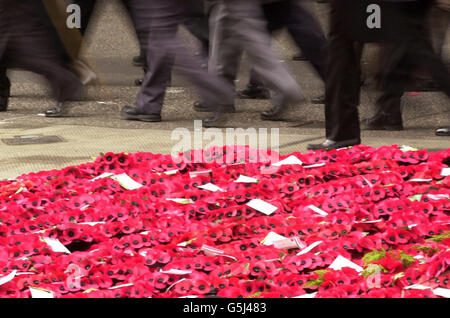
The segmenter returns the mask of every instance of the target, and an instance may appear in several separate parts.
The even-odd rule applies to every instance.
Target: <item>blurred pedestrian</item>
[[[140,43],[146,53],[146,60],[148,68],[134,106],[125,106],[121,112],[123,119],[153,122],[161,121],[161,113],[168,81],[171,75],[171,71],[173,66],[183,74],[187,75],[193,84],[197,87],[200,94],[209,106],[220,113],[223,106],[231,102],[233,98],[233,91],[226,81],[219,77],[208,73],[201,65],[205,62],[200,56],[196,56],[188,51],[177,37],[177,30],[184,21],[185,3],[181,0],[129,0],[128,3]]]
[[[372,117],[362,121],[364,129],[377,130],[403,130],[403,124],[401,106],[401,99],[407,88],[407,84],[416,70],[423,69],[433,80],[436,84],[438,89],[450,96],[450,74],[440,57],[434,50],[431,41],[427,23],[427,18],[431,8],[430,6],[431,2],[420,0],[401,5],[403,17],[399,17],[403,24],[407,25],[405,32],[401,32],[395,39],[396,40],[384,45],[385,51],[384,63],[381,67],[380,84],[382,94],[377,101],[377,109],[376,114]]]
[[[366,23],[367,19],[367,8],[374,1],[331,0],[331,17],[330,46],[327,67],[325,116],[326,120],[326,139],[323,143],[308,145],[308,149],[332,149],[360,144],[360,127],[358,109],[360,89],[360,76],[357,56],[355,49],[354,42],[386,42],[392,50],[387,66],[383,70],[382,82],[384,91],[378,101],[380,112],[364,124],[381,129],[397,130],[402,128],[401,115],[399,111],[399,105],[404,89],[406,75],[410,73],[410,68],[420,61],[424,63],[445,92],[449,93],[450,78],[447,71],[438,57],[434,53],[424,30],[426,11],[430,2],[423,0],[393,0],[377,1],[381,7],[382,23],[381,28],[369,29]]]
[[[77,76],[66,67],[61,47],[55,40],[48,15],[41,1],[29,0],[18,1],[10,0],[0,0],[0,71],[4,71],[1,76],[1,95],[9,96],[9,80],[6,79],[5,70],[11,68],[19,68],[34,72],[45,76],[51,87],[54,97],[57,101],[56,106],[45,112],[47,116],[63,113],[66,108],[64,103],[78,94],[82,85]],[[7,105],[2,105],[2,110],[6,109]]]
[[[279,120],[284,117],[289,108],[303,99],[303,95],[297,83],[281,63],[271,47],[271,40],[262,6],[262,2],[258,0],[239,1],[235,0],[216,0],[211,2],[211,37],[211,50],[209,64],[209,71],[226,79],[233,87],[242,53],[246,53],[251,67],[262,84],[274,93],[272,97],[274,105],[271,109],[261,114],[262,119]],[[202,103],[196,103],[193,108],[198,111],[211,111]],[[234,101],[225,108],[227,112],[234,112]]]

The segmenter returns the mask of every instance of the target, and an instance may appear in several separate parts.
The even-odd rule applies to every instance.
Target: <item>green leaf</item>
[[[98,289],[93,288],[89,288],[91,289],[88,289],[82,292],[85,293],[90,293],[97,290]]]
[[[394,275],[393,280],[395,281],[400,278],[405,276],[404,272],[399,272],[401,273],[396,273],[398,274]]]
[[[382,272],[387,273],[388,271],[382,265],[374,264],[369,264],[361,273],[362,276],[366,278],[367,278],[376,273],[380,273]]]
[[[305,287],[311,287],[315,286],[320,287],[320,286],[324,281],[324,274],[330,271],[327,270],[317,270],[313,272],[318,274],[318,278],[314,280],[310,280],[305,283],[304,286]]]
[[[258,292],[257,292],[253,294],[246,297],[244,298],[256,298],[260,297],[260,296],[262,292],[260,291]]]
[[[417,261],[412,255],[407,254],[403,251],[400,251],[401,260],[403,265],[405,268],[409,267]]]
[[[420,245],[422,246],[416,246],[410,247],[413,249],[424,252],[426,254],[431,257],[432,256],[437,252],[439,252],[439,249],[435,247]]]
[[[417,194],[408,198],[410,199],[408,200],[413,201],[421,201],[423,194]]]
[[[439,243],[440,243],[445,239],[450,238],[450,231],[446,231],[442,234],[436,235],[426,240],[429,241],[433,241]]]
[[[364,255],[362,259],[365,264],[367,265],[373,262],[380,260],[386,256],[386,250],[382,249],[381,251],[375,250]]]

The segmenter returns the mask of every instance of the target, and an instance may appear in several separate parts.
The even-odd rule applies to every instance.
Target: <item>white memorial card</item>
[[[279,241],[286,240],[287,238],[274,232],[269,232],[267,236],[261,241],[261,244],[269,246],[274,244],[274,242]]]
[[[243,175],[240,175],[238,179],[233,182],[238,183],[256,183],[260,180],[254,178]]]
[[[353,268],[354,269],[358,272],[362,272],[363,270],[363,268],[340,255],[333,261],[333,263],[328,267],[335,270],[339,270],[345,267]]]
[[[29,289],[31,293],[32,298],[54,298],[54,295],[52,291],[39,288],[30,287]]]
[[[57,239],[50,238],[48,237],[44,237],[43,239],[51,248],[54,252],[60,252],[70,254],[71,252]]]
[[[274,166],[279,167],[283,165],[302,165],[303,163],[302,161],[295,156],[292,155],[287,158],[286,158],[279,162],[272,164]]]
[[[219,192],[224,192],[226,191],[217,186],[211,183],[207,183],[207,184],[199,186],[197,187],[199,188],[210,191],[214,192],[221,191]]]
[[[328,214],[328,213],[317,207],[313,205],[310,205],[306,207],[312,210],[322,216],[327,216]]]
[[[13,270],[12,272],[7,275],[0,278],[0,286],[4,284],[5,284],[10,281],[16,276],[17,270]]]
[[[126,174],[121,174],[119,175],[115,175],[111,177],[112,179],[117,181],[122,187],[128,190],[136,190],[142,187],[143,185],[137,182],[130,177]]]
[[[275,206],[271,204],[260,199],[254,199],[250,201],[246,204],[246,205],[264,214],[269,215],[270,215],[275,212],[278,208]]]
[[[296,254],[298,255],[302,255],[307,253],[314,249],[314,248],[324,242],[322,241],[317,241],[311,244],[307,247],[302,250],[298,253]]]

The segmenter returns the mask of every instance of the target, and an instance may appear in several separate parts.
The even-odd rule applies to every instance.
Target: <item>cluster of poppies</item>
[[[30,173],[17,178],[0,182],[0,297],[150,297],[154,298],[185,297],[421,297],[448,297],[450,290],[450,181],[449,170],[450,150],[430,152],[395,145],[373,148],[361,145],[337,150],[289,154],[285,156],[238,146],[192,151],[175,156],[148,153],[105,153],[91,162],[58,170]]]

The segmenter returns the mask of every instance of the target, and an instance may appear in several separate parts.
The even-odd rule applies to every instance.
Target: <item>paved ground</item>
[[[131,58],[138,52],[136,39],[127,17],[116,0],[103,1],[97,13],[97,18],[89,33],[88,43],[84,54],[101,76],[101,85],[89,87],[86,100],[73,102],[72,117],[57,119],[44,118],[39,114],[54,103],[48,96],[48,88],[45,82],[34,74],[18,71],[11,71],[13,85],[9,111],[0,115],[0,178],[13,178],[23,173],[34,171],[53,169],[84,162],[102,152],[139,151],[169,153],[179,141],[170,139],[174,128],[187,128],[194,136],[194,120],[206,116],[192,111],[192,105],[196,98],[195,90],[191,89],[182,78],[175,75],[172,86],[168,92],[162,122],[154,124],[124,121],[119,118],[119,111],[123,105],[132,104],[139,89],[133,85],[135,79],[143,75],[141,70],[130,65]],[[401,132],[363,132],[363,143],[372,146],[402,144],[433,150],[448,148],[450,144],[448,137],[434,137],[434,127],[450,123],[450,110],[448,97],[438,93],[407,94],[404,99],[404,112],[405,130]],[[231,116],[230,127],[263,129],[279,128],[279,147],[281,152],[305,151],[308,143],[322,141],[324,134],[324,122],[323,107],[304,102],[289,122],[263,122],[259,120],[259,112],[271,106],[267,101],[237,101],[238,112]],[[323,85],[306,62],[293,62],[290,57],[298,51],[285,33],[278,34],[274,44],[281,59],[295,76],[308,99],[320,95],[323,91]],[[366,117],[372,114],[377,94],[373,87],[373,82],[370,78],[362,95],[361,116]],[[57,136],[61,141],[47,144],[10,145],[14,136],[23,136],[15,140],[23,143],[37,136]],[[377,47],[370,46],[366,52],[364,67],[370,75],[374,67],[372,56]],[[326,5],[314,4],[310,5],[321,19],[326,30]],[[244,59],[237,87],[245,86],[247,75],[247,67]],[[195,41],[181,29],[181,34],[191,46],[195,46]],[[211,142],[204,137],[203,146]],[[448,40],[446,50],[448,57],[449,47]]]

